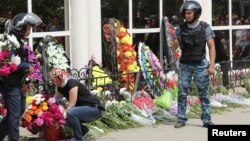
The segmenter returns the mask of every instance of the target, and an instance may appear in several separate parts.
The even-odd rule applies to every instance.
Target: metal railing
[[[94,71],[90,68],[82,68],[78,70],[74,68],[70,70],[72,76],[79,80],[81,82],[90,90],[97,89],[95,88],[101,87],[106,88],[114,94],[118,94],[120,89],[125,86],[128,87],[132,87],[131,92],[134,92],[143,89],[147,86],[147,88],[151,89],[152,95],[155,95],[157,91],[167,88],[167,80],[159,78],[154,75],[150,75],[150,85],[148,79],[143,76],[145,72],[140,71],[140,72],[124,74],[118,74],[114,75],[112,74],[108,74],[108,76],[98,77],[93,77],[91,73]],[[211,85],[216,87],[223,85],[223,81],[228,81],[228,85],[232,87],[237,87],[243,85],[243,79],[250,79],[250,60],[241,60],[239,61],[228,61],[220,62],[220,67],[216,67],[216,73],[212,76],[210,76],[211,80]],[[45,86],[53,89],[51,83],[41,84],[36,85],[32,84],[28,84],[30,88],[35,89],[39,88],[39,90],[43,89]],[[159,73],[163,71],[165,75],[170,70],[154,70],[152,71],[147,71],[147,73]],[[122,81],[122,77],[127,77],[127,81]],[[107,81],[109,77],[113,81]],[[101,81],[101,84],[97,83]],[[156,89],[155,85],[158,85]],[[119,78],[118,79],[113,78]]]
[[[250,60],[240,60],[238,61],[225,61],[218,63],[221,66],[214,68],[216,69],[216,73],[214,75],[210,76],[211,80],[211,84],[214,86],[223,85],[223,81],[227,81],[228,79],[228,84],[235,87],[241,86],[243,83],[243,78],[250,78]],[[142,87],[144,87],[140,85],[145,85],[147,82],[143,76],[144,71],[143,73],[142,71],[134,73],[122,74],[117,74],[115,75],[111,74],[107,74],[110,76],[104,77],[95,77],[95,78],[90,74],[91,70],[88,68],[82,68],[78,70],[74,69],[71,70],[71,74],[76,78],[83,82],[90,90],[92,87],[91,81],[92,82],[96,79],[104,79],[104,84],[107,77],[108,77],[112,79],[113,78],[120,78],[123,76],[129,75],[133,75],[133,77],[127,77],[131,79],[127,81],[127,83],[134,82],[140,82],[134,87],[137,89]],[[170,70],[155,70],[148,73],[154,73],[163,71],[165,74]],[[159,80],[159,78],[153,75],[152,80],[153,81]],[[165,80],[160,80],[163,81],[167,81]],[[113,81],[111,82],[114,83]]]
[[[214,86],[223,85],[223,82],[234,87],[242,86],[243,84],[243,79],[249,79],[250,77],[250,60],[241,60],[237,61],[224,61],[217,64],[220,64],[220,67],[216,67],[216,74],[212,76],[211,75],[212,85]],[[228,82],[225,82],[226,81]]]

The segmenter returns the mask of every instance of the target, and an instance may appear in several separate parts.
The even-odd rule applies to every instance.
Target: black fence
[[[250,77],[250,60],[240,60],[238,61],[228,61],[220,62],[220,67],[216,67],[216,74],[212,76],[211,75],[212,84],[213,86],[224,85],[222,84],[227,85],[227,84],[234,87],[242,86],[243,84],[243,80],[245,79],[249,79]]]
[[[243,86],[243,79],[249,79],[250,77],[250,60],[241,60],[239,61],[226,61],[217,63],[221,65],[215,68],[216,72],[214,75],[210,76],[211,78],[211,82],[212,86],[229,85],[233,87]],[[117,80],[117,78],[120,78],[129,75],[134,77],[127,77],[133,79],[127,79],[129,80],[125,83],[131,83],[132,81],[135,85],[133,90],[137,90],[143,87],[148,83],[146,79],[143,76],[143,72],[142,71],[134,73],[122,74],[115,74],[117,75],[111,74],[107,74],[110,76],[102,77],[97,77],[93,78],[91,74],[92,73],[90,68],[82,68],[78,70],[77,69],[73,69],[71,70],[71,74],[85,84],[89,89],[93,89],[93,85],[97,86],[99,84],[93,84],[93,82],[98,82],[96,81],[102,79],[105,86],[106,84],[106,80],[108,77],[113,80]],[[151,78],[153,82],[155,82],[159,81],[166,82],[166,80],[159,80],[159,77],[155,77],[155,75],[152,75]],[[148,73],[159,73],[162,71],[166,74],[166,73],[170,71],[170,70],[155,70],[151,72]],[[109,85],[115,86],[119,85],[114,81]],[[178,74],[178,70],[176,70],[177,75]],[[165,82],[163,88],[164,87],[166,86]]]
[[[140,72],[124,74],[116,74],[116,75],[106,72],[109,76],[97,77],[92,77],[92,68],[82,68],[80,69],[71,69],[70,71],[72,76],[80,81],[90,90],[97,89],[95,88],[102,87],[105,91],[105,86],[111,93],[115,94],[119,93],[120,88],[125,86],[130,88],[130,92],[134,92],[143,89],[150,89],[153,96],[163,89],[167,88],[167,80],[159,77],[155,75],[150,75],[150,82],[147,76],[145,80],[144,72],[140,71]],[[220,66],[215,68],[216,72],[211,78],[211,85],[215,87],[222,86],[238,87],[243,85],[244,79],[250,79],[250,60],[242,60],[240,61],[236,61],[230,62],[232,61],[219,62]],[[52,94],[54,93],[54,86],[50,83],[42,84],[30,84],[25,86],[30,88],[33,94],[35,93],[39,93],[39,91],[43,91],[43,93]],[[148,73],[153,73],[158,74],[162,71],[165,75],[171,70],[155,70]],[[126,82],[120,80],[124,77],[128,78]],[[175,70],[178,76],[178,69]],[[111,79],[113,81],[107,81]],[[156,88],[155,85],[159,85]]]

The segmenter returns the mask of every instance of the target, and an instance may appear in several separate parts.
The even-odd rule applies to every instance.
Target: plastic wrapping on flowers
[[[142,91],[138,91],[133,94],[132,98],[132,102],[138,109],[139,107],[140,112],[141,110],[143,114],[147,117],[148,117],[152,116],[154,105],[154,103],[151,97],[148,93],[143,90]]]

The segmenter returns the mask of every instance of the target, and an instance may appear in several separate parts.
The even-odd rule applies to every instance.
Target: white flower
[[[112,100],[112,105],[117,106],[119,105],[119,102],[116,100]]]
[[[104,95],[108,96],[112,94],[111,93],[110,91],[104,91]]]
[[[123,89],[122,87],[119,91],[120,95],[121,95],[126,99],[131,99],[131,93],[127,91],[126,90],[125,86]]]
[[[97,90],[92,90],[90,93],[93,95],[98,95],[100,92]]]
[[[11,58],[11,64],[13,64],[13,63],[17,65],[18,66],[21,62],[21,60],[19,56],[18,55],[16,56],[12,55]]]
[[[120,89],[119,92],[121,95],[125,90],[126,92],[126,87],[124,87]]]
[[[2,47],[5,46],[6,46],[6,42],[4,42],[0,41],[0,53],[2,51]]]
[[[30,105],[26,108],[31,109],[32,107],[32,105]]]
[[[48,53],[48,60],[54,67],[66,70],[66,69],[70,67],[68,64],[68,59],[64,56],[65,52],[63,49],[63,46],[59,44],[57,44],[54,42],[50,42],[49,45],[47,55]]]
[[[17,36],[11,35],[7,35],[8,40],[12,43],[13,43],[16,48],[20,48],[20,45],[16,37]]]
[[[112,102],[109,100],[108,100],[105,105],[105,109],[107,109],[112,106],[113,106]]]

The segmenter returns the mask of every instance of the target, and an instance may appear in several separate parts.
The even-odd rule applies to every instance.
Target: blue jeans
[[[7,109],[7,115],[4,119],[0,124],[0,141],[3,141],[4,138],[7,134],[9,138],[9,141],[19,141],[19,122],[20,118],[23,113],[25,109],[26,99],[21,87],[2,87],[1,85],[0,90],[0,91],[3,95],[5,105]]]
[[[200,63],[188,64],[184,64],[180,63],[179,68],[179,86],[178,105],[178,121],[181,122],[186,122],[187,120],[186,114],[187,96],[189,92],[191,86],[191,82],[193,77],[198,90],[199,95],[198,95],[201,102],[202,112],[201,118],[204,124],[205,123],[211,121],[211,109],[209,97],[209,81],[208,68],[209,64],[207,60],[203,59]]]
[[[101,112],[97,107],[83,106],[77,106],[79,107],[74,107],[67,110],[66,112],[67,116],[66,120],[69,125],[73,128],[74,136],[75,139],[81,141],[83,136],[81,129],[81,126],[85,126],[80,122],[91,122],[96,120],[101,117]]]

